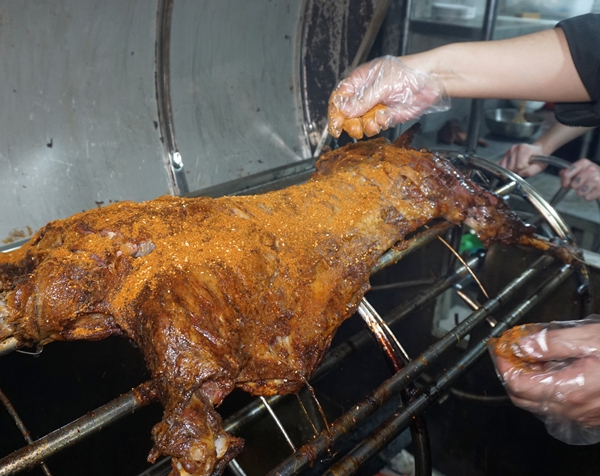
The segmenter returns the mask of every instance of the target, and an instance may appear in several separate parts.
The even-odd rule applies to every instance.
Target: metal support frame
[[[170,37],[173,0],[159,0],[157,12],[157,36],[155,57],[156,71],[156,85],[159,123],[167,160],[167,167],[174,195],[180,195],[188,193],[189,189],[181,155],[178,151],[174,128],[170,89]]]
[[[8,476],[32,467],[61,450],[71,446],[80,440],[96,432],[103,427],[128,415],[151,401],[146,397],[152,384],[147,382],[96,410],[35,441],[29,445],[0,460],[0,476]]]
[[[0,400],[10,415],[13,419],[18,428],[21,432],[25,440],[28,444],[32,444],[33,440],[23,421],[21,419],[16,410],[6,395],[0,390]],[[45,462],[41,461],[40,466],[46,476],[52,476]]]
[[[365,322],[371,332],[376,338],[381,348],[391,363],[394,371],[399,372],[410,360],[409,356],[387,324],[364,297],[358,308],[358,312]],[[432,471],[431,454],[431,447],[426,423],[422,415],[414,416],[410,426],[410,430],[415,458],[415,476],[430,476]],[[413,403],[413,384],[408,388],[403,389],[401,393],[402,405],[407,406]]]
[[[476,153],[483,110],[484,99],[473,99],[471,105],[471,111],[467,134],[466,149],[469,154]],[[487,0],[483,21],[481,39],[483,41],[488,41],[492,39],[499,4],[498,0]]]

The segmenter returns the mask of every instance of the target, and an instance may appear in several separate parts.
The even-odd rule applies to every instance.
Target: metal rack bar
[[[450,230],[454,225],[446,221],[442,221],[427,228],[420,233],[411,238],[407,239],[408,245],[407,247],[401,250],[396,250],[392,249],[383,254],[371,271],[372,275],[384,268],[396,263],[417,249],[429,243],[438,237]]]
[[[505,169],[494,163],[475,155],[461,156],[469,166],[485,171],[501,180],[509,180],[517,183],[519,192],[535,207],[537,211],[546,221],[559,238],[569,243],[574,244],[575,240],[569,228],[555,209],[549,205],[529,183],[515,173]],[[593,312],[593,289],[591,286],[589,271],[585,265],[578,268],[578,274],[582,283],[581,290],[583,305],[583,312],[585,316]]]
[[[364,297],[358,307],[358,312],[367,325],[370,331],[376,338],[389,359],[392,363],[396,371],[399,371],[410,359],[407,353],[385,322],[369,302]]]
[[[490,174],[502,180],[509,180],[517,183],[521,192],[532,204],[548,223],[559,238],[573,242],[573,237],[569,229],[560,216],[538,193],[530,184],[516,174],[501,167],[494,163],[474,155],[463,157],[466,161],[467,165],[473,166]]]
[[[231,434],[239,434],[242,430],[263,417],[266,411],[266,409],[260,400],[255,400],[230,416],[222,422],[225,430],[225,431]],[[288,396],[280,395],[266,398],[267,402],[272,406],[275,406]]]
[[[394,372],[399,372],[404,366],[410,362],[410,358],[400,343],[387,324],[364,297],[359,307],[358,311],[370,330],[376,337],[382,349],[390,360],[393,366]],[[415,459],[415,476],[427,476],[431,475],[432,468],[431,457],[431,447],[426,423],[423,416],[419,415],[414,417],[410,425],[410,431],[413,444]],[[410,405],[412,401],[412,396],[408,387],[401,391],[402,405]]]
[[[0,460],[0,476],[7,476],[32,467],[39,464],[50,456],[64,448],[71,446],[79,440],[92,434],[107,424],[114,422],[152,401],[148,397],[151,393],[151,383],[146,382],[98,409],[62,427],[35,441],[31,444],[15,452]]]
[[[357,425],[371,415],[387,401],[415,379],[431,363],[435,361],[445,352],[456,344],[478,324],[511,298],[526,284],[536,277],[554,261],[553,257],[541,256],[531,267],[501,290],[498,296],[486,302],[481,309],[473,313],[431,347],[376,389],[366,400],[355,405],[352,410],[343,415],[331,424],[328,432],[322,432],[313,440],[302,447],[294,454],[268,473],[268,476],[285,476],[298,474],[326,452],[331,445],[353,430]]]
[[[15,422],[18,428],[21,432],[26,442],[29,444],[33,443],[30,433],[27,429],[24,423],[18,414],[15,408],[10,401],[6,395],[0,390],[0,399],[8,412]],[[40,465],[43,471],[46,476],[52,476],[45,462],[42,462]]]
[[[425,305],[451,287],[455,285],[469,275],[468,269],[462,265],[454,274],[447,278],[439,281],[428,289],[408,300],[404,303],[391,310],[386,316],[386,320],[390,326],[397,322],[415,310]],[[472,269],[478,266],[483,261],[483,253],[468,261],[467,264]]]
[[[246,476],[246,474],[242,467],[240,465],[235,458],[230,461],[229,465],[228,465],[230,469],[234,472],[235,476]]]
[[[174,195],[181,195],[190,192],[181,156],[178,150],[175,133],[170,90],[170,46],[171,20],[174,0],[159,0],[157,10],[157,24],[155,57],[156,69],[156,89],[159,124],[164,145],[168,171],[172,189]]]

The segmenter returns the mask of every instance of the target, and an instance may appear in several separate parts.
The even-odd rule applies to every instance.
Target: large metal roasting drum
[[[237,193],[258,193],[306,180],[323,145],[327,96],[334,85],[350,66],[365,58],[390,6],[396,14],[407,4],[382,0],[227,1],[159,0],[37,2],[9,0],[0,10],[0,59],[6,86],[0,90],[4,119],[0,149],[0,196],[4,204],[0,229],[8,250],[49,220],[114,201],[148,199],[167,193],[214,196]],[[485,354],[487,341],[518,322],[584,317],[594,309],[593,287],[596,276],[584,266],[566,265],[540,252],[499,246],[473,252],[462,264],[441,240],[457,249],[464,230],[442,221],[429,224],[410,237],[407,250],[388,252],[372,271],[373,288],[360,305],[358,313],[341,326],[330,351],[311,381],[297,396],[256,399],[235,391],[220,409],[228,432],[247,438],[246,450],[225,469],[236,476],[287,476],[295,474],[370,475],[377,471],[386,453],[408,447],[415,454],[417,475],[430,474],[432,462],[442,464],[447,453],[471,462],[484,443],[493,449],[480,456],[490,475],[510,473],[507,451],[532,434],[514,423],[525,420],[535,427],[535,419],[506,404],[506,397]],[[126,341],[52,343],[39,355],[35,348],[16,351],[14,340],[0,341],[0,398],[8,411],[0,411],[0,475],[16,474],[33,467],[33,474],[166,476],[170,462],[165,459],[151,467],[144,461],[151,443],[150,428],[161,418],[159,405],[141,406],[135,394],[144,391],[149,375],[138,352]],[[480,184],[504,197],[551,240],[573,244],[573,237],[561,217],[524,180],[474,155],[441,152]],[[562,446],[561,458],[574,466],[585,458]],[[544,439],[530,457],[549,451],[556,444]],[[489,294],[487,299],[471,274],[471,268]]]

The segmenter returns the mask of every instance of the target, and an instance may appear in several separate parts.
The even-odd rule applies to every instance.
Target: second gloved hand
[[[572,444],[592,444],[600,441],[600,320],[598,315],[579,321],[555,322],[548,324],[530,324],[513,328],[496,341],[491,351],[499,374],[513,403],[518,406],[535,414],[545,422],[548,432],[560,440]]]
[[[385,56],[359,66],[349,77],[341,81],[332,94],[329,101],[329,132],[336,138],[340,136],[342,130],[346,130],[350,136],[359,139],[364,135],[371,136],[396,124],[420,117],[424,113],[446,110],[450,107],[449,100],[445,97],[441,81],[437,76],[410,69],[395,56]]]

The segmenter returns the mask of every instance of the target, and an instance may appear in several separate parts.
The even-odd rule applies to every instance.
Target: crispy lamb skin
[[[20,250],[0,255],[0,340],[14,335],[22,345],[56,340],[101,339],[111,335],[123,335],[134,341],[142,351],[166,412],[153,431],[155,446],[148,459],[154,461],[161,454],[172,456],[173,474],[203,476],[219,472],[242,449],[243,441],[227,434],[214,407],[236,386],[258,396],[297,392],[319,364],[339,324],[352,315],[369,286],[369,272],[382,254],[410,233],[437,216],[458,224],[467,219],[486,243],[527,241],[532,230],[517,219],[501,200],[467,180],[445,160],[426,151],[409,149],[405,137],[390,145],[383,139],[357,143],[326,154],[317,162],[315,175],[306,183],[259,196],[187,199],[167,196],[143,203],[122,202],[47,224]]]

